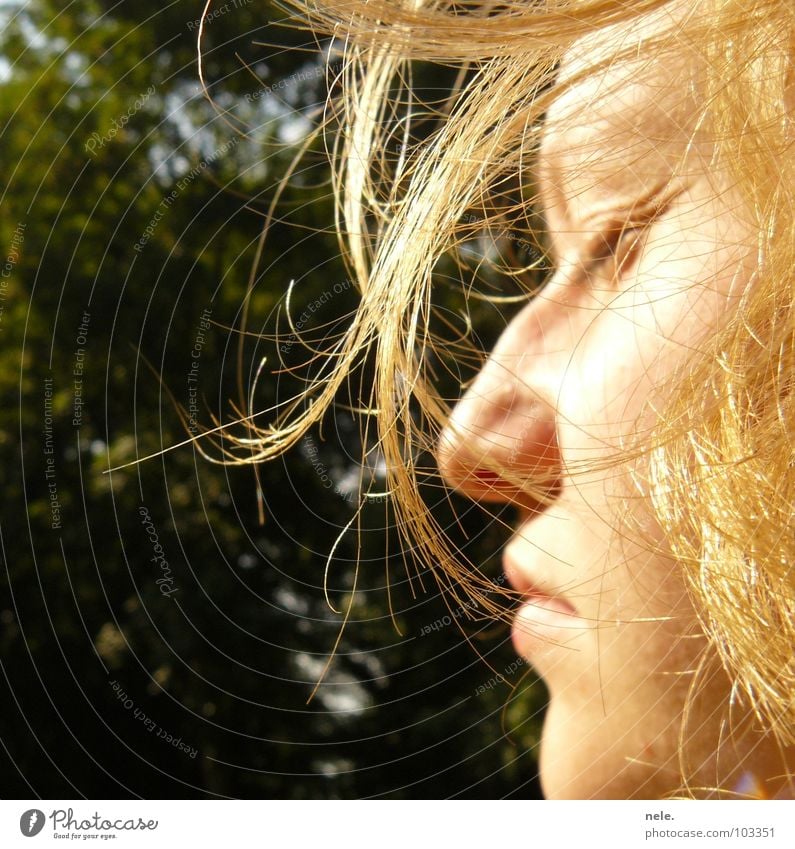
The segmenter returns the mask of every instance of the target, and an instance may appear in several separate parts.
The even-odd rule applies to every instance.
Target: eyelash
[[[640,247],[641,242],[649,224],[645,223],[641,225],[632,225],[624,226],[608,244],[609,250],[607,254],[601,258],[600,264],[605,263],[612,263],[614,273],[627,270]]]
[[[643,247],[650,227],[665,214],[674,200],[681,191],[671,185],[664,189],[651,192],[647,198],[636,202],[630,215],[626,217],[617,218],[607,224],[612,225],[602,229],[600,237],[601,248],[590,253],[591,258],[588,264],[588,273],[604,273],[607,268],[609,278],[614,279],[621,273],[625,273],[634,263]]]

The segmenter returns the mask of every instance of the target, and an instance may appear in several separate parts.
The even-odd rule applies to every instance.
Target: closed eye
[[[625,224],[624,226],[608,227],[594,236],[583,252],[584,258],[584,270],[588,277],[597,277],[610,280],[614,280],[621,274],[626,272],[638,256],[643,239],[649,224]]]
[[[626,273],[639,255],[643,240],[651,222],[647,222],[643,224],[633,225],[627,224],[606,242],[608,249],[599,261],[607,266],[604,270],[609,272],[611,276],[616,276],[622,273]]]
[[[656,194],[646,201],[635,204],[630,215],[625,216],[623,221],[616,220],[602,227],[585,253],[588,273],[606,277],[615,280],[619,275],[627,273],[638,257],[649,229],[670,207],[673,200],[681,191],[669,191],[662,195]]]

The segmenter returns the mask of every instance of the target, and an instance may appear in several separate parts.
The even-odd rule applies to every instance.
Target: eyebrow
[[[590,203],[575,222],[572,212],[572,198],[566,190],[572,171],[583,176],[589,171],[588,162],[578,164],[576,171],[562,161],[565,154],[572,150],[572,144],[566,144],[566,131],[555,132],[551,137],[543,128],[537,154],[535,174],[538,189],[537,204],[546,219],[548,211],[554,210],[566,225],[580,224],[584,233],[609,230],[619,232],[627,228],[646,226],[665,212],[676,197],[685,190],[684,182],[677,178],[677,168],[672,168],[647,184],[641,180],[636,189],[623,195],[606,187],[604,196]],[[621,152],[617,146],[609,154],[615,161],[615,170],[607,169],[595,180],[584,186],[582,193],[607,183],[610,178],[624,169],[621,163]],[[605,157],[594,156],[594,167],[597,160],[603,164]],[[574,228],[560,232],[575,233]],[[555,231],[547,230],[553,237]]]

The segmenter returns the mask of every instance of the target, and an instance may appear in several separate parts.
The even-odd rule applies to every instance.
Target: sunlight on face
[[[556,271],[547,286],[511,321],[475,382],[457,406],[439,445],[440,467],[449,482],[478,501],[508,500],[511,486],[482,469],[484,464],[541,481],[556,498],[544,508],[525,495],[518,498],[524,517],[505,551],[505,570],[512,585],[526,596],[512,631],[517,652],[532,662],[552,694],[542,742],[541,775],[546,795],[553,798],[658,797],[678,790],[683,772],[696,787],[733,789],[747,772],[765,776],[773,744],[733,714],[734,738],[724,741],[730,683],[711,656],[677,568],[647,512],[632,505],[633,522],[624,521],[633,491],[628,467],[594,468],[654,423],[653,409],[665,408],[665,381],[708,341],[752,278],[756,241],[743,222],[739,201],[724,178],[710,167],[711,146],[696,125],[699,86],[698,59],[682,49],[651,61],[643,60],[642,40],[667,21],[660,16],[624,29],[611,29],[577,43],[560,72],[566,80],[611,50],[638,48],[631,59],[618,61],[562,94],[550,111],[539,164],[542,195]],[[686,724],[682,725],[690,690],[702,659],[705,664]],[[680,733],[688,740],[680,763]],[[593,470],[574,474],[581,464]]]

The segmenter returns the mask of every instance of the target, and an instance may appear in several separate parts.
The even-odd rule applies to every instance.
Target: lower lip
[[[518,611],[512,627],[512,641],[515,649],[520,656],[530,658],[541,651],[559,646],[575,648],[573,641],[586,627],[584,620],[580,618],[569,604],[559,599],[546,596],[533,596]]]

